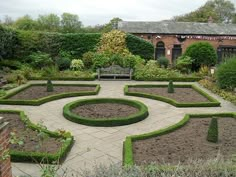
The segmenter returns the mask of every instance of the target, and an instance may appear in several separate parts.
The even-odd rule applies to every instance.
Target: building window
[[[151,35],[148,35],[148,36],[149,41],[152,37]]]
[[[161,41],[156,44],[155,57],[157,59],[162,56],[165,56],[165,45],[163,41]]]

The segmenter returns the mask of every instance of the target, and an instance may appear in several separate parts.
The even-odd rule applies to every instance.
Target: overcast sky
[[[204,4],[208,0],[0,0],[0,19],[3,19],[5,15],[8,15],[15,19],[26,14],[30,15],[34,18],[37,18],[38,14],[45,14],[54,13],[60,16],[63,12],[67,12],[79,15],[80,19],[85,26],[91,25],[102,24],[106,23],[114,17],[118,17],[126,21],[157,21],[169,19],[174,16],[184,14],[194,10]],[[230,1],[236,4],[236,0],[232,0]]]

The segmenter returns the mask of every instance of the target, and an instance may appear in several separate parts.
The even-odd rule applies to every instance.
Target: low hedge
[[[8,94],[0,99],[0,104],[19,105],[28,105],[37,106],[47,102],[68,97],[82,96],[91,95],[97,95],[100,89],[100,85],[96,84],[52,84],[55,86],[72,86],[89,87],[95,87],[95,90],[93,91],[74,92],[73,92],[57,94],[45,97],[35,100],[15,100],[7,99],[26,89],[32,86],[45,86],[46,89],[46,84],[29,84],[14,91]]]
[[[220,106],[220,102],[219,102],[215,99],[202,90],[196,86],[195,85],[177,84],[179,85],[174,85],[175,88],[191,88],[198,92],[200,94],[205,97],[210,101],[208,102],[190,103],[180,103],[172,99],[158,95],[154,95],[145,93],[137,92],[129,92],[129,87],[142,87],[146,88],[161,87],[168,87],[168,85],[126,85],[124,89],[125,96],[126,95],[135,96],[148,98],[157,100],[165,102],[177,107],[213,107]]]
[[[32,123],[23,111],[11,110],[0,110],[0,113],[10,113],[19,114],[20,116],[21,121],[29,128],[36,131],[41,131],[47,134],[51,137],[57,138],[61,138],[64,140],[61,149],[57,152],[53,154],[52,153],[34,152],[27,152],[14,150],[10,150],[11,160],[11,161],[16,162],[34,162],[39,163],[39,162],[43,163],[47,163],[62,162],[73,145],[74,139],[70,134],[61,134],[57,132],[53,132],[46,129],[44,129]]]
[[[173,77],[169,78],[163,78],[147,79],[141,79],[143,78],[138,79],[134,78],[134,80],[141,81],[169,81],[171,80],[177,82],[196,82],[201,80],[203,78],[199,77]]]
[[[214,116],[221,117],[229,117],[236,118],[236,112],[232,113],[224,113],[206,114],[186,114],[182,120],[176,124],[173,125],[167,128],[162,129],[148,133],[142,134],[140,135],[128,136],[124,142],[123,147],[123,164],[126,165],[134,165],[134,161],[132,144],[133,142],[138,140],[142,140],[167,134],[176,130],[182,127],[188,122],[190,118],[205,118]]]
[[[92,126],[102,126],[106,127],[111,126],[117,126],[126,125],[138,122],[144,119],[148,116],[148,108],[142,103],[138,101],[129,100],[123,99],[103,98],[98,98],[94,99],[87,99],[75,101],[64,106],[63,110],[63,114],[65,118],[71,121],[82,124]],[[101,103],[119,103],[132,106],[139,109],[139,112],[126,117],[120,117],[109,119],[105,119],[103,118],[99,119],[85,118],[73,113],[72,112],[71,110],[76,107],[79,106],[87,104],[98,104]]]
[[[77,77],[52,77],[49,79],[56,81],[92,81],[96,80],[96,76],[92,76],[94,77],[85,77],[81,78]],[[48,80],[48,78],[46,77],[31,77],[27,80]]]

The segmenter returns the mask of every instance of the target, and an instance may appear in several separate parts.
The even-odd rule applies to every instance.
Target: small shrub
[[[233,89],[236,87],[236,57],[229,59],[224,63],[220,64],[218,68],[217,67],[216,75],[216,79],[218,84],[220,88],[227,88],[232,90]]]
[[[9,90],[17,87],[19,85],[15,84],[7,84],[1,87],[3,88],[1,89],[5,90]]]
[[[16,60],[10,60],[2,59],[4,60],[0,60],[0,69],[4,69],[2,68],[5,67],[15,70],[20,68],[21,66],[21,62],[20,62]]]
[[[28,65],[22,65],[20,69],[20,70],[24,76],[25,78],[29,79],[34,72],[35,72],[33,68]]]
[[[140,57],[141,56],[135,55],[127,55],[129,56],[124,56],[123,59],[123,67],[135,68],[136,65],[144,64],[145,60]]]
[[[58,76],[59,71],[57,67],[55,66],[48,66],[50,67],[46,67],[41,70],[41,75],[42,77],[46,77],[50,78],[56,76]]]
[[[197,75],[201,77],[206,76],[208,76],[209,72],[209,68],[206,66],[201,66],[197,74]]]
[[[182,56],[177,59],[176,68],[183,73],[190,73],[192,65],[192,61],[191,57],[187,56]]]
[[[170,82],[169,80],[168,89],[168,93],[174,93],[174,87],[172,79]]]
[[[69,69],[71,64],[71,60],[68,58],[63,58],[65,57],[61,58],[58,58],[56,61],[57,67],[58,65],[59,70],[64,70]]]
[[[207,42],[196,42],[187,47],[186,52],[185,50],[184,56],[188,56],[191,57],[192,61],[193,61],[192,68],[193,71],[198,71],[199,69],[202,65],[209,66],[215,65],[217,60],[217,55],[215,50],[211,44]]]
[[[71,63],[70,68],[75,71],[80,71],[84,68],[84,64],[82,60],[78,59],[73,59]]]
[[[6,95],[6,91],[2,89],[0,89],[0,97],[2,97]]]
[[[53,85],[50,79],[49,81],[48,79],[47,84],[47,92],[53,92],[54,88],[53,90]]]
[[[209,127],[207,136],[207,140],[210,142],[217,143],[218,141],[218,122],[217,118],[214,118],[214,116],[211,120]]]
[[[157,58],[159,59],[157,60],[160,66],[166,68],[167,68],[169,64],[169,60],[165,57],[159,57],[161,58]]]
[[[18,84],[19,85],[23,84],[27,82],[27,80],[24,76],[20,70],[15,70],[17,71],[13,71],[13,72],[6,75],[6,79],[8,83]]]
[[[95,70],[98,68],[107,67],[111,65],[111,63],[110,59],[107,55],[98,53],[97,52],[94,56],[93,63],[93,67],[91,67]]]
[[[91,68],[93,64],[93,59],[95,54],[93,54],[95,53],[90,51],[88,52],[83,54],[82,58],[83,64],[84,62],[84,67],[87,69],[91,69]]]
[[[35,68],[42,69],[40,68],[47,67],[53,64],[53,61],[49,54],[41,52],[35,52],[33,53],[28,57],[30,61],[32,66]]]

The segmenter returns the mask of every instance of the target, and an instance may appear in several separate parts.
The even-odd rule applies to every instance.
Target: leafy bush
[[[51,66],[43,68],[40,72],[42,77],[45,77],[50,78],[56,76],[58,76],[59,71],[57,67],[53,66]]]
[[[161,78],[178,77],[183,76],[180,73],[174,70],[168,69],[160,68],[157,62],[158,61],[153,60],[149,60],[146,65],[144,65],[140,64],[135,67],[135,70],[134,75],[135,79],[150,80],[157,78]]]
[[[176,68],[183,73],[190,73],[190,72],[192,65],[192,61],[191,57],[182,55],[183,56],[178,57],[176,65]]]
[[[59,55],[56,57],[56,63],[60,71],[61,70],[65,70],[70,68],[71,63],[71,59],[72,57],[70,53],[65,51],[60,51]]]
[[[94,56],[93,63],[93,67],[92,67],[95,71],[97,68],[108,67],[110,64],[111,66],[111,62],[110,59],[107,55],[103,54],[96,53]]]
[[[138,37],[134,35],[130,34],[126,34],[126,45],[130,52],[135,55],[139,55],[142,58],[149,60],[154,58],[154,48],[153,44]]]
[[[140,64],[144,64],[145,60],[140,57],[141,56],[135,55],[126,55],[128,56],[124,56],[123,59],[123,65],[121,66],[125,67],[134,68],[138,65]]]
[[[174,93],[174,87],[172,79],[170,82],[169,80],[168,89],[168,93]]]
[[[75,71],[80,71],[84,68],[84,64],[82,60],[78,59],[73,59],[71,63],[71,64],[70,68]]]
[[[95,53],[90,51],[85,53],[84,53],[82,57],[82,60],[84,64],[84,67],[87,69],[91,69],[91,68],[93,64],[93,60]]]
[[[19,69],[21,66],[21,62],[20,62],[16,60],[12,60],[8,59],[10,60],[2,59],[4,60],[0,60],[0,69],[3,69],[3,67],[7,67],[14,70]]]
[[[160,57],[160,59],[159,57],[157,61],[161,67],[167,68],[169,64],[169,60],[165,57]]]
[[[217,143],[218,141],[218,123],[217,118],[214,118],[214,116],[211,120],[208,131],[207,140],[210,142]]]
[[[20,85],[26,83],[27,81],[27,80],[23,74],[20,70],[15,70],[17,71],[13,71],[13,72],[6,75],[6,79],[8,83],[12,83]]]
[[[219,65],[218,69],[217,67],[216,76],[217,82],[220,88],[227,88],[232,89],[236,87],[236,57],[233,57],[233,58],[226,60],[226,62]]]
[[[208,76],[209,70],[210,69],[206,66],[201,66],[198,73],[197,74],[198,76],[203,77],[204,76]]]
[[[217,60],[217,55],[215,50],[211,44],[207,42],[196,42],[187,47],[186,52],[185,50],[184,56],[190,56],[193,62],[192,66],[192,70],[197,71],[198,71],[201,65],[210,66],[215,65]]]
[[[53,61],[49,54],[38,51],[39,52],[35,52],[33,53],[28,57],[30,61],[32,66],[35,68],[42,69],[40,68],[47,67],[53,64]]]
[[[2,89],[0,89],[0,97],[2,97],[6,95],[6,91]]]

